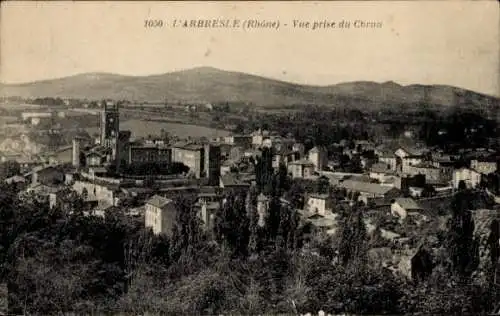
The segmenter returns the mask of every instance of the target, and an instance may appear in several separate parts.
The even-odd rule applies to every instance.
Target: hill
[[[458,103],[498,109],[500,105],[498,98],[455,87],[436,85],[415,85],[403,86],[393,82],[378,83],[365,81],[344,83],[328,86],[310,86],[291,83],[238,72],[225,71],[209,67],[201,67],[158,75],[142,76],[128,76],[105,73],[89,73],[56,79],[20,84],[0,84],[0,96],[48,97],[101,99],[105,98],[138,101],[161,102],[167,100],[171,102],[219,102],[223,101],[252,103],[260,107],[315,104],[340,107],[365,108],[369,107],[374,109],[386,106],[395,106],[410,107],[424,103],[433,106],[452,106]]]

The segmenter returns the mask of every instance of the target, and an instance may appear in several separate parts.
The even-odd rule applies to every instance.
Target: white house
[[[481,180],[481,173],[473,169],[467,168],[461,168],[454,171],[453,176],[452,182],[454,188],[458,188],[460,183],[460,181],[464,181],[467,187],[470,188],[474,188],[478,186]]]
[[[332,200],[329,196],[328,194],[312,194],[308,196],[307,204],[307,208],[310,213],[318,214],[324,216],[332,212]]]
[[[152,228],[154,234],[166,234],[170,235],[175,224],[176,212],[175,203],[171,200],[158,195],[155,195],[146,202],[145,209],[146,209],[145,216],[145,228]]]
[[[397,216],[401,218],[402,219],[404,219],[411,213],[419,212],[423,210],[423,208],[419,206],[416,202],[416,201],[411,198],[396,198],[392,204],[391,205],[391,213],[393,216]]]
[[[307,178],[311,177],[314,173],[314,165],[311,161],[303,159],[296,161],[294,161],[288,164],[288,172],[291,173],[293,178]]]
[[[390,164],[387,164],[382,162],[378,162],[378,163],[373,164],[370,169],[369,176],[371,179],[375,179],[382,183],[385,182],[387,178],[391,178],[395,175],[395,171],[392,169]]]
[[[322,147],[315,147],[308,151],[308,160],[312,162],[315,168],[315,171],[319,171],[323,170],[326,166],[327,165],[328,155],[326,149]]]
[[[363,201],[366,205],[370,202],[380,202],[384,203],[390,201],[391,199],[399,196],[400,192],[397,188],[382,185],[378,184],[359,181],[349,180],[343,180],[339,185],[339,187],[344,188],[349,195],[355,192],[360,194],[358,200]]]

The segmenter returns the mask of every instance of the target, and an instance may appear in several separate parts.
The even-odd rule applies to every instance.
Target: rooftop
[[[306,159],[302,159],[289,163],[291,165],[297,165],[310,166],[314,166],[314,164],[310,161]]]
[[[236,175],[229,173],[221,177],[221,180],[224,186],[248,186],[248,183],[243,182],[241,178],[240,180]]]
[[[387,164],[382,162],[378,162],[378,163],[373,164],[370,169],[371,172],[380,173],[395,173],[390,169],[390,165]]]
[[[321,199],[325,200],[329,198],[329,195],[327,194],[310,194],[309,196],[310,198]]]
[[[169,203],[174,202],[170,199],[168,199],[158,195],[155,195],[149,199],[146,204],[148,204],[158,208],[162,208],[169,204]]]
[[[361,192],[381,195],[385,194],[394,189],[395,188],[380,185],[380,184],[364,182],[360,181],[348,180],[344,180],[344,181],[340,183],[340,187],[350,190],[355,191]]]
[[[414,200],[410,198],[396,198],[395,201],[395,203],[399,204],[401,207],[407,210],[421,210],[422,208],[422,207],[418,205],[418,203]]]

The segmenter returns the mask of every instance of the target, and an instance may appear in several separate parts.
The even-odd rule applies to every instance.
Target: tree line
[[[449,207],[450,223],[442,238],[442,246],[432,263],[432,269],[419,280],[411,280],[372,262],[369,254],[374,245],[365,225],[366,206],[357,204],[337,206],[339,216],[336,235],[328,235],[304,220],[294,204],[302,201],[285,201],[283,197],[293,197],[299,190],[322,190],[322,183],[309,189],[293,182],[283,174],[265,175],[273,184],[267,188],[264,181],[245,192],[226,195],[216,213],[213,229],[206,229],[198,215],[194,196],[179,196],[175,201],[177,210],[176,224],[170,235],[154,235],[144,227],[142,219],[125,216],[125,206],[119,205],[107,211],[104,218],[86,215],[84,201],[69,188],[53,210],[31,197],[20,199],[12,187],[4,186],[0,191],[0,278],[8,285],[10,313],[28,313],[45,314],[74,312],[81,313],[102,312],[200,314],[236,313],[243,314],[303,313],[324,310],[331,313],[383,314],[419,313],[428,314],[484,314],[492,311],[499,298],[496,271],[499,254],[497,221],[493,221],[486,236],[475,236],[471,192],[464,188],[454,198]],[[261,192],[267,195],[263,204]]]

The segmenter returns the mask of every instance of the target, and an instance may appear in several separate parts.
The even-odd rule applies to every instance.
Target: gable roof
[[[310,152],[308,153],[316,153],[321,151],[325,152],[323,151],[326,151],[324,147],[314,146],[316,147],[314,147],[308,151]]]
[[[306,159],[302,159],[288,163],[291,165],[297,165],[310,166],[314,166],[314,164],[310,161]]]
[[[417,202],[411,198],[396,198],[395,201],[395,203],[399,204],[401,207],[407,210],[420,210],[422,209],[421,205],[420,207]]]
[[[395,188],[387,186],[383,186],[379,184],[359,181],[349,180],[345,180],[338,185],[341,187],[350,190],[360,192],[362,192],[374,194],[383,195],[389,192],[390,191],[395,189]]]
[[[222,184],[225,186],[249,186],[249,184],[244,182],[243,181],[232,174],[230,173],[228,173],[221,177]]]
[[[158,195],[155,195],[149,199],[146,203],[147,204],[151,205],[158,208],[162,208],[169,204],[169,203],[173,202],[172,200]]]
[[[326,200],[330,197],[329,196],[328,194],[311,194],[310,193],[309,198],[320,199]]]

